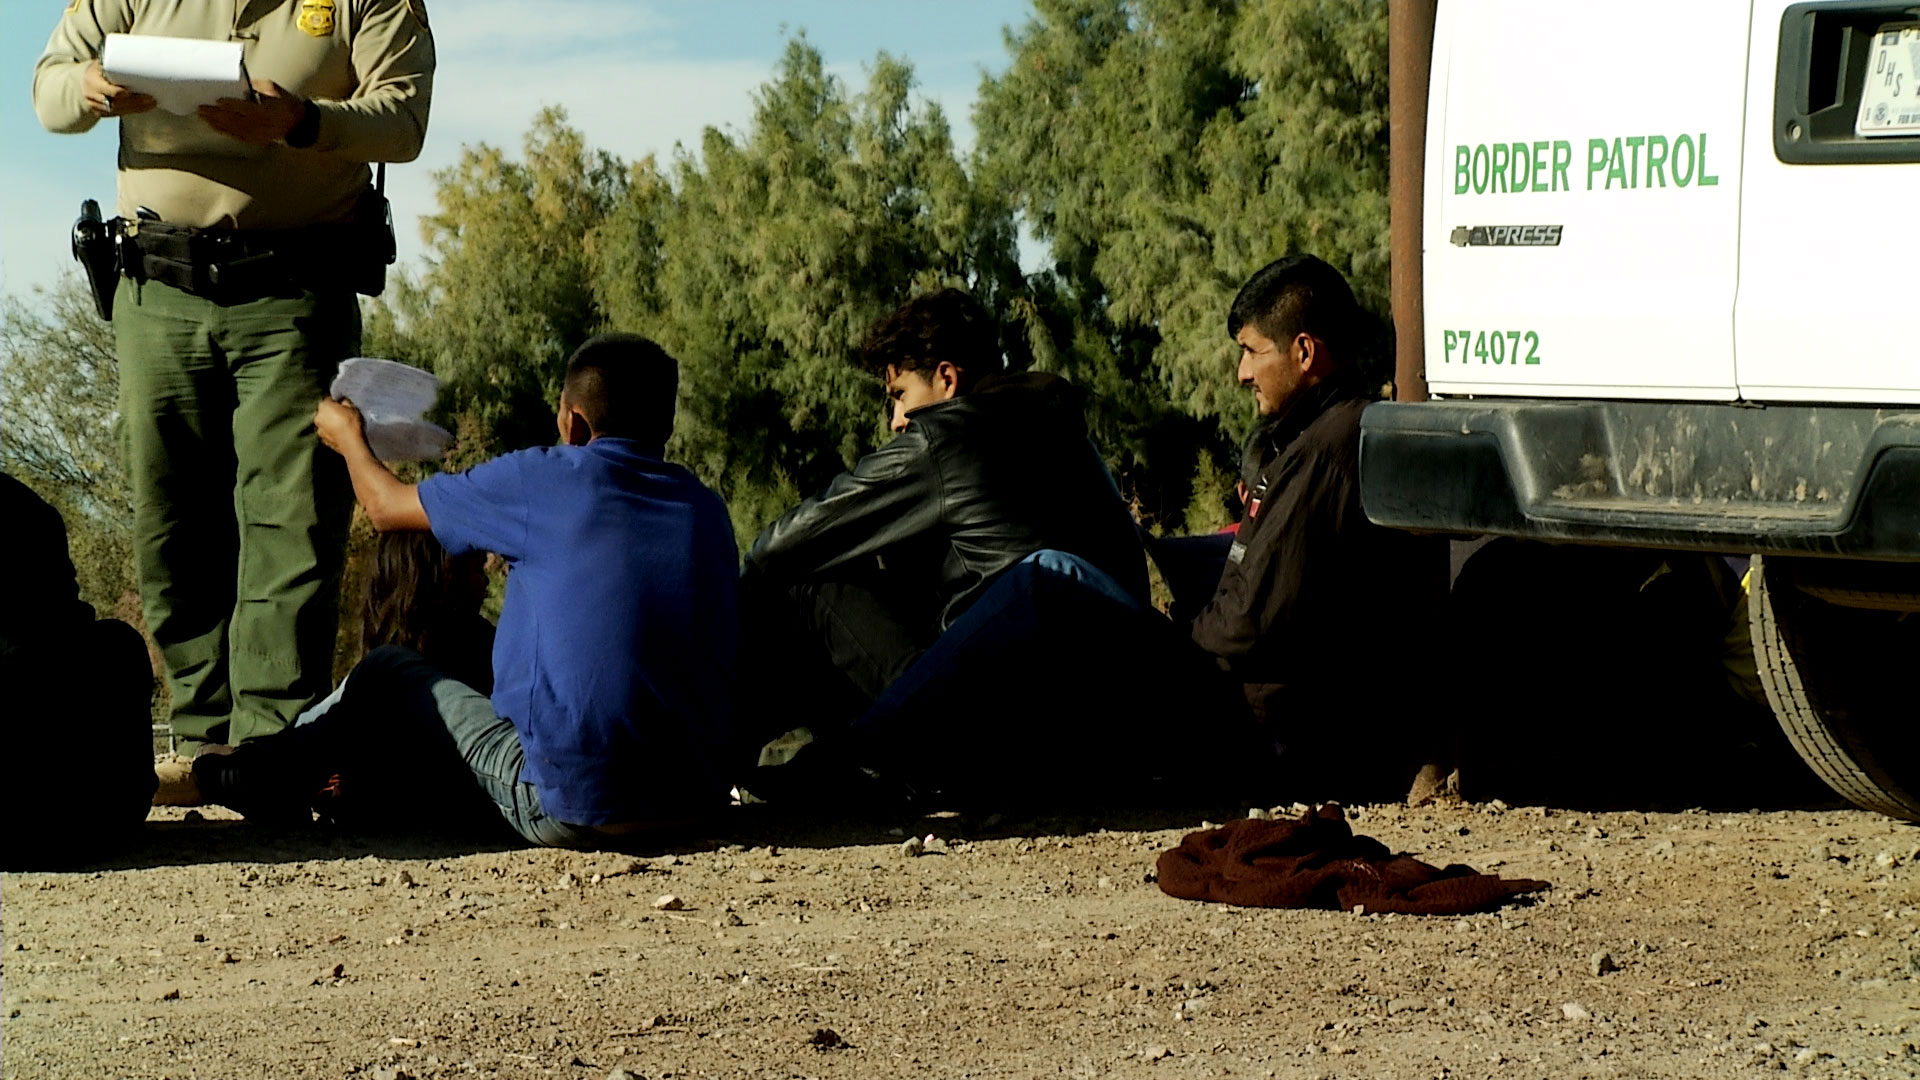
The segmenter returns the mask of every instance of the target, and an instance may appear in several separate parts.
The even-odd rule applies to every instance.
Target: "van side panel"
[[[1617,0],[1601,7],[1522,0],[1477,0],[1440,5],[1430,97],[1424,249],[1426,370],[1434,394],[1731,400],[1737,395],[1733,332],[1750,3],[1745,0]]]

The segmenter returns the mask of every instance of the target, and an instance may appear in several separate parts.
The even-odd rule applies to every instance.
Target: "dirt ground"
[[[1354,828],[1430,860],[1554,882],[1541,901],[1459,919],[1240,909],[1172,900],[1153,885],[1154,858],[1188,830],[1244,807],[982,823],[942,817],[908,824],[945,842],[914,858],[886,823],[781,822],[764,807],[737,809],[722,831],[637,857],[261,830],[210,811],[156,810],[140,847],[101,869],[4,875],[1,1069],[7,1077],[555,1077],[606,1078],[964,1076],[1391,1078],[1543,1077],[1702,1078],[1769,1074],[1837,1078],[1920,1077],[1920,829],[1856,810],[1609,812],[1490,805],[1357,808]]]

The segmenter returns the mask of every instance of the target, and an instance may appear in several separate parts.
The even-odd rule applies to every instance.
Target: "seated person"
[[[1245,512],[1211,601],[1191,619],[1191,638],[1242,685],[1250,709],[1282,751],[1287,773],[1304,784],[1293,798],[1371,796],[1405,784],[1435,751],[1397,691],[1420,681],[1394,666],[1382,644],[1422,639],[1446,593],[1448,556],[1444,542],[1373,525],[1361,507],[1358,479],[1361,414],[1370,399],[1357,366],[1361,312],[1343,275],[1316,256],[1294,255],[1273,262],[1249,278],[1232,303],[1226,330],[1240,347],[1238,382],[1252,392],[1258,419],[1245,468]]]
[[[511,567],[494,657],[492,701],[402,645],[377,647],[352,671],[330,709],[285,733],[194,761],[194,776],[207,798],[252,816],[306,818],[309,799],[331,775],[378,777],[367,782],[419,793],[424,804],[464,789],[467,806],[504,819],[528,842],[590,848],[648,826],[684,821],[727,801],[717,759],[725,740],[736,631],[736,551],[722,501],[683,469],[660,459],[672,426],[678,376],[676,362],[650,340],[611,333],[586,342],[570,359],[558,407],[559,447],[514,452],[466,471],[404,485],[373,457],[351,403],[321,402],[315,423],[323,440],[345,458],[358,498],[380,531],[430,530],[451,555],[494,551]]]
[[[428,531],[393,531],[378,534],[372,551],[363,599],[361,655],[383,645],[401,645],[418,652],[443,671],[485,695],[493,689],[491,658],[497,629],[480,613],[487,594],[486,553],[478,550],[452,556]]]
[[[1146,648],[1159,618],[1147,606],[1147,576],[1139,532],[1102,459],[1087,437],[1081,393],[1056,375],[1003,373],[996,324],[966,293],[950,289],[913,298],[873,329],[860,363],[886,385],[895,439],[765,529],[747,556],[743,582],[744,626],[753,639],[743,650],[763,672],[751,689],[767,698],[741,710],[760,722],[744,731],[753,747],[804,722],[824,747],[863,712],[848,753],[865,765],[883,757],[903,784],[943,786],[969,777],[974,750],[1007,764],[1009,745],[982,730],[997,724],[1020,730],[1023,763],[1058,760],[1035,746],[1041,732],[1025,725],[1053,710],[1057,733],[1092,695],[1119,686],[1124,652]],[[757,795],[783,780],[764,769],[745,786]],[[1102,661],[1098,682],[1089,686],[1087,665]],[[1103,731],[1098,749],[1123,742]],[[1084,750],[1090,740],[1063,736]]]
[[[404,646],[425,658],[432,667],[485,696],[493,690],[492,655],[497,629],[479,612],[487,594],[486,553],[475,551],[452,557],[428,531],[376,533],[363,586],[359,660],[381,645]],[[331,776],[313,807],[334,823],[379,827],[382,823],[409,817],[404,807],[420,802],[417,793],[382,790],[382,785],[366,783],[368,776]],[[332,709],[346,690],[344,678],[326,699],[301,713],[294,724],[309,724]],[[455,777],[456,788],[465,779]],[[455,808],[454,824],[461,816]]]
[[[153,766],[151,698],[154,687],[152,664],[142,635],[124,622],[96,619],[94,610],[81,599],[60,513],[17,479],[0,472],[0,520],[7,522],[10,544],[7,596],[0,606],[0,680],[7,688],[12,748],[18,762],[84,761],[85,785],[67,770],[36,767],[20,771],[18,805],[48,809],[30,826],[13,830],[5,849],[7,867],[65,863],[95,856],[134,835],[146,818],[157,781]]]

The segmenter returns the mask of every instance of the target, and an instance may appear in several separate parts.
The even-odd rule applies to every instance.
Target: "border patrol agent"
[[[417,158],[426,132],[435,54],[423,0],[72,0],[37,65],[32,96],[42,125],[57,133],[84,133],[105,117],[119,117],[117,257],[95,282],[103,314],[112,313],[120,372],[119,406],[135,511],[134,540],[145,618],[165,660],[172,692],[172,728],[184,752],[276,733],[328,690],[337,616],[337,592],[353,498],[338,457],[323,450],[310,421],[341,360],[359,350],[360,319],[356,292],[378,293],[393,252],[385,200],[372,186],[369,164]],[[153,99],[110,82],[99,63],[108,33],[241,42],[251,93],[181,116],[157,110]],[[168,801],[169,765],[162,765],[160,802]]]

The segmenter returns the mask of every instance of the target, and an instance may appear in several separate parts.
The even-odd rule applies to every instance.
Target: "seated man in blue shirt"
[[[593,847],[611,836],[690,818],[727,800],[718,759],[726,740],[737,625],[737,556],[727,512],[719,497],[661,455],[673,423],[678,374],[675,360],[644,337],[609,333],[587,342],[571,357],[558,407],[559,446],[514,452],[468,470],[405,485],[373,457],[352,404],[323,400],[315,421],[321,439],[345,458],[360,503],[378,530],[430,530],[451,555],[489,550],[511,567],[493,658],[495,686],[490,700],[400,646],[376,649],[354,669],[325,713],[278,736],[196,759],[193,773],[205,797],[253,816],[304,818],[311,794],[335,774],[386,799],[403,792],[421,812],[452,800],[487,813],[481,795],[525,840],[549,846]]]

